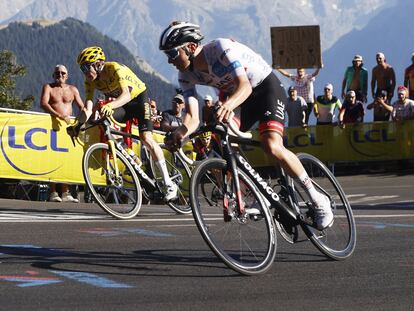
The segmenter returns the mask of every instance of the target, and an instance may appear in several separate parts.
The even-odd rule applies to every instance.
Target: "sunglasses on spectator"
[[[85,74],[91,70],[91,68],[92,64],[83,64],[81,65],[80,66],[80,70]]]
[[[53,73],[57,76],[64,76],[68,73],[61,71],[57,71]]]
[[[331,89],[329,88],[324,88],[325,92],[327,90],[331,91]]]

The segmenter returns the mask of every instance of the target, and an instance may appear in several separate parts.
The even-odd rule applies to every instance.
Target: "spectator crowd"
[[[311,74],[307,74],[304,68],[297,68],[296,74],[292,74],[278,67],[278,72],[292,81],[287,90],[288,98],[285,109],[287,117],[286,127],[307,127],[309,123],[309,117],[313,111],[317,125],[337,125],[343,128],[350,123],[363,123],[366,110],[373,110],[373,121],[400,121],[414,119],[414,52],[411,57],[411,64],[405,69],[403,85],[396,86],[396,75],[394,69],[387,61],[384,53],[379,52],[375,55],[377,65],[372,68],[370,84],[368,70],[364,65],[362,55],[355,55],[352,60],[352,65],[345,69],[339,96],[335,94],[334,86],[328,81],[324,84],[323,94],[319,95],[314,93],[314,82],[320,71],[320,67]],[[368,104],[368,91],[374,100]]]

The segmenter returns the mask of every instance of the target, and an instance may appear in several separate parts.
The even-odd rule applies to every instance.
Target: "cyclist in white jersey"
[[[328,198],[316,190],[298,158],[290,151],[283,146],[284,116],[284,103],[286,96],[283,87],[269,65],[265,62],[261,56],[246,46],[233,40],[220,38],[205,45],[199,44],[203,38],[198,25],[184,22],[173,22],[161,34],[159,47],[168,57],[168,62],[174,65],[179,71],[179,82],[184,95],[187,113],[184,118],[183,125],[176,129],[170,137],[167,143],[173,146],[179,146],[183,138],[195,131],[199,125],[198,99],[196,88],[197,84],[212,86],[219,90],[219,108],[216,114],[217,121],[228,121],[233,115],[233,110],[241,105],[241,131],[248,130],[255,122],[259,120],[259,130],[263,148],[269,155],[276,159],[289,175],[298,179],[313,200],[315,213],[315,224],[321,230],[331,225],[333,221],[333,215]]]

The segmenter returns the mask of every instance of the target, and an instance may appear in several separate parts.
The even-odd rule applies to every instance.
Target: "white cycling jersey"
[[[230,95],[234,92],[235,88],[234,77],[242,75],[247,75],[249,81],[253,88],[259,85],[272,71],[272,69],[263,58],[248,47],[242,44],[230,39],[219,38],[203,46],[202,54],[204,53],[208,66],[208,73],[199,71],[191,71],[179,72],[179,83],[185,98],[192,96],[197,97],[196,84],[212,86]]]

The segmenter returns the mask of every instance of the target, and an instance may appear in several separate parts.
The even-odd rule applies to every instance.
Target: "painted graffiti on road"
[[[102,288],[132,288],[133,286],[124,283],[120,283],[97,275],[92,273],[73,271],[47,270],[46,271],[55,275],[58,275],[59,277],[54,276],[42,275],[39,271],[29,270],[21,274],[14,273],[11,275],[0,275],[0,280],[17,283],[17,286],[24,288],[26,287],[41,286],[64,282],[65,279],[74,280],[81,283]],[[0,256],[8,255],[23,256],[27,256],[44,257],[40,260],[45,260],[45,257],[59,257],[76,256],[76,253],[68,252],[62,250],[49,248],[44,248],[40,246],[32,245],[11,245],[0,245]]]
[[[92,228],[94,229],[79,230],[79,232],[88,233],[97,235],[105,237],[119,236],[123,235],[127,235],[131,234],[144,236],[149,237],[170,237],[174,236],[172,234],[155,231],[148,230],[140,228]]]
[[[384,229],[393,227],[396,228],[414,228],[414,224],[404,224],[392,223],[388,223],[372,221],[358,221],[356,224],[359,226],[368,227],[376,229]]]

